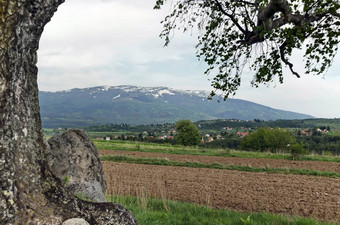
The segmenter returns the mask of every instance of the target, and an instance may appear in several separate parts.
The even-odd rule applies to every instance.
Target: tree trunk
[[[42,31],[46,23],[50,20],[57,8],[65,0],[5,0],[0,2],[0,185],[1,189],[0,196],[0,224],[60,224],[67,219],[77,217],[83,218],[91,224],[138,224],[129,212],[119,205],[104,203],[90,203],[79,200],[64,190],[60,181],[51,174],[46,159],[46,146],[43,139],[38,98],[37,75],[37,52]]]

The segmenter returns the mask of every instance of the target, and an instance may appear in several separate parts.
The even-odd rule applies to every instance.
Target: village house
[[[308,136],[312,135],[312,133],[309,129],[305,129],[301,131],[301,136]]]
[[[216,134],[216,139],[219,140],[224,138],[222,136],[218,134],[217,136]]]
[[[236,135],[240,138],[242,138],[250,134],[248,133],[250,132],[236,132]]]
[[[324,134],[328,133],[328,130],[326,129],[323,130],[319,128],[315,128],[317,129],[305,129],[300,132],[300,135],[303,136],[308,136],[313,135],[314,132],[318,132],[322,134]]]

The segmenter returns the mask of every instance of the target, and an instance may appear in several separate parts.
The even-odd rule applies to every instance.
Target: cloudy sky
[[[149,87],[162,86],[178,89],[191,90],[212,90],[208,79],[213,77],[204,75],[206,66],[203,62],[199,62],[195,56],[196,39],[194,34],[183,34],[177,32],[168,47],[163,47],[164,41],[158,36],[162,28],[160,22],[168,12],[168,10],[153,10],[154,0],[67,0],[59,8],[52,20],[45,28],[40,44],[38,65],[39,69],[38,81],[40,90],[47,91],[55,91],[104,85],[133,85]],[[242,79],[243,84],[234,98],[244,99],[275,108],[309,114],[316,117],[329,118],[340,118],[340,51],[334,60],[333,67],[329,69],[325,77],[305,75],[299,80],[287,71],[284,83],[274,82],[269,86],[263,86],[259,88],[252,88],[250,84],[253,74],[252,72],[245,72]],[[298,71],[303,72],[303,62],[298,52],[293,60]]]

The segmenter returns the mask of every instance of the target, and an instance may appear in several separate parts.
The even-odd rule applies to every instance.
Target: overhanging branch
[[[284,42],[280,47],[280,57],[283,62],[287,65],[288,65],[291,71],[296,77],[300,78],[300,75],[296,72],[293,70],[293,64],[286,59],[285,56],[285,55],[284,51],[287,45],[287,42]]]
[[[245,35],[247,35],[248,32],[244,29],[242,27],[237,21],[234,17],[234,16],[230,14],[226,11],[224,9],[221,4],[218,0],[216,0],[214,1],[216,5],[222,13],[230,18],[230,19],[241,32]]]

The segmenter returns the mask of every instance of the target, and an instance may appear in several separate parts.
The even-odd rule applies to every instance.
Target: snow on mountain
[[[100,93],[110,91],[115,91],[119,90],[123,93],[142,93],[146,95],[153,96],[154,98],[158,98],[166,95],[187,94],[194,96],[198,96],[206,99],[210,92],[198,90],[180,90],[164,87],[144,87],[125,85],[120,85],[118,86],[101,86],[97,87],[87,88],[89,90],[89,94],[92,95],[96,93]],[[115,99],[121,97],[121,95],[117,95],[112,98]],[[67,92],[70,92],[71,90],[68,90]],[[75,89],[71,89],[73,90],[77,90]],[[62,92],[66,92],[66,91],[62,91]]]
[[[81,89],[77,88],[66,90],[52,92],[55,93],[67,93],[78,90],[82,92],[89,92],[89,95],[111,91],[115,91],[119,90],[126,93],[137,93],[135,92],[143,93],[146,95],[150,95],[156,97],[154,98],[158,98],[162,96],[167,95],[185,94],[207,98],[209,94],[209,92],[200,90],[180,90],[171,88],[163,87],[144,87],[136,86],[124,85],[114,86],[102,85],[104,86],[93,87]],[[122,97],[117,95],[116,98]]]
[[[104,91],[108,91],[110,88],[110,86],[106,85],[102,86],[102,89],[100,90]]]
[[[310,118],[311,116],[297,113],[278,110],[251,102],[237,99],[228,99],[226,102],[222,101],[218,103],[216,98],[210,101],[207,98],[210,92],[197,90],[180,90],[164,87],[144,87],[124,85],[118,86],[100,86],[81,89],[77,88],[65,91],[55,92],[40,92],[39,96],[40,100],[41,114],[44,127],[75,127],[107,123],[151,124],[171,122],[175,122],[181,119],[188,119],[193,121],[215,119],[236,119],[247,120],[258,119],[262,120],[293,119]]]
[[[113,100],[119,98],[121,95],[120,94],[114,97],[113,96]]]

